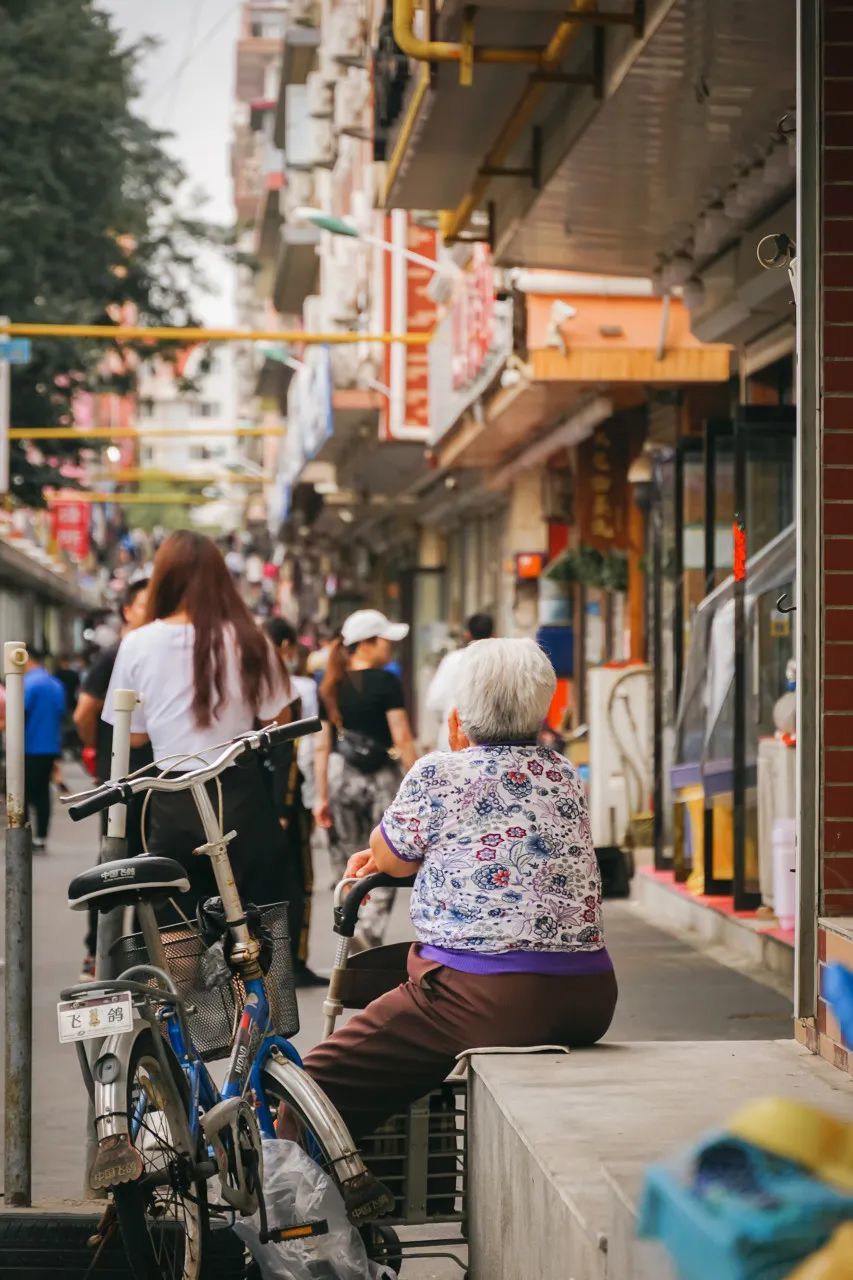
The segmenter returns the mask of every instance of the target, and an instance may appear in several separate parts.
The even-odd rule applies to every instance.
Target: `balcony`
[[[283,149],[286,145],[287,88],[293,85],[304,85],[315,64],[320,41],[320,31],[318,27],[288,23],[284,36],[282,51],[282,61],[273,137],[276,145]]]
[[[317,252],[320,240],[320,231],[311,225],[286,225],[282,227],[272,295],[274,306],[280,314],[300,314],[305,299],[314,292],[319,273],[319,258]]]

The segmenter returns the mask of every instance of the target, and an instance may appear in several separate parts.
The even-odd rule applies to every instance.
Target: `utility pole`
[[[32,1009],[33,987],[32,946],[32,843],[25,796],[24,721],[24,675],[28,659],[26,647],[20,642],[4,643],[4,670],[6,682],[6,773],[7,805],[5,909],[6,913],[5,960],[5,1124],[4,1194],[6,1207],[28,1207],[31,1203],[32,1063]]]
[[[0,353],[0,498],[8,494],[10,481],[9,434],[10,424],[10,365],[8,360]],[[0,317],[0,323],[8,323],[8,317]]]

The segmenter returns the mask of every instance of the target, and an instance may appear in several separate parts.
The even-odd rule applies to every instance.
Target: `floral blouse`
[[[385,814],[380,828],[389,847],[405,862],[422,862],[411,897],[411,916],[419,941],[434,947],[479,953],[597,951],[604,947],[601,919],[601,886],[583,787],[573,766],[555,751],[534,745],[474,746],[454,753],[435,752],[419,760],[407,774],[396,797]]]

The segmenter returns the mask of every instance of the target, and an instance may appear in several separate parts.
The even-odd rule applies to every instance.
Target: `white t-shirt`
[[[439,722],[436,740],[436,749],[446,751],[450,749],[448,726],[448,717],[456,702],[456,684],[459,674],[459,669],[464,649],[457,649],[449,652],[442,658],[429,686],[426,697],[426,707],[439,717]]]
[[[229,626],[224,633],[227,666],[225,703],[208,728],[198,728],[192,711],[194,627],[190,624],[169,623],[157,620],[131,632],[122,640],[106,696],[102,719],[113,724],[112,695],[115,689],[133,689],[141,696],[141,703],[132,714],[131,732],[149,734],[155,760],[178,753],[200,757],[172,767],[191,769],[216,758],[214,747],[253,728],[255,718],[265,721],[272,719],[297,696],[294,689],[288,690],[284,675],[270,644],[275,678],[273,689],[262,688],[260,704],[256,714],[243,698],[234,634]]]

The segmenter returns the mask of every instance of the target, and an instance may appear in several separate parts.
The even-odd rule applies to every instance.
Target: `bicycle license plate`
[[[130,1031],[133,1025],[133,1001],[130,992],[123,992],[86,997],[71,1001],[62,1001],[57,1004],[59,1039],[62,1043],[72,1042]]]

